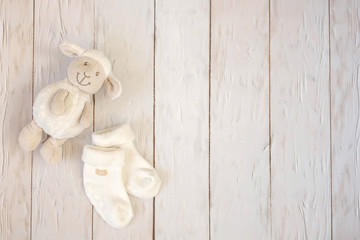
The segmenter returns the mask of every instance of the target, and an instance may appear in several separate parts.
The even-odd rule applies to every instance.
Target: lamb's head
[[[121,85],[118,79],[112,74],[111,69],[111,64],[109,60],[105,57],[103,53],[97,50],[92,49],[86,50],[72,43],[68,42],[64,42],[64,43],[60,45],[60,49],[64,55],[76,57],[71,63],[68,68],[67,77],[70,82],[74,85],[78,87],[82,91],[91,94],[96,93],[102,86],[104,84],[109,95],[114,99],[120,96],[122,89]]]

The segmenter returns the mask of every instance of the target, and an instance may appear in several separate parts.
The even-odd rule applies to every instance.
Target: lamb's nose
[[[87,77],[86,72],[84,72],[84,77],[86,78],[90,78],[90,76],[88,76]]]

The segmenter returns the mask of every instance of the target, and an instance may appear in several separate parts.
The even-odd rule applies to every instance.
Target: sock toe
[[[146,199],[154,197],[159,191],[161,185],[161,181],[155,170],[156,169],[148,169],[144,168],[146,169],[138,169],[132,173],[128,182],[127,187],[128,192],[137,197]]]
[[[117,213],[116,211],[116,216],[115,218],[117,223],[117,227],[120,228],[122,228],[128,225],[130,222],[133,216],[133,212],[128,210],[129,209],[124,209],[120,207],[119,206]]]
[[[133,212],[131,204],[128,199],[124,199],[120,197],[115,197],[110,200],[111,204],[108,205],[113,207],[111,208],[113,209],[109,209],[107,214],[105,214],[108,218],[107,222],[112,226],[116,228],[123,228],[127,226],[130,222],[133,216]]]

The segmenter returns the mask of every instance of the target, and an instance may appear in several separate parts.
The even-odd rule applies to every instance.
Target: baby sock
[[[124,167],[124,180],[127,191],[134,196],[145,199],[154,197],[160,189],[161,181],[152,165],[139,154],[133,143],[135,136],[129,124],[124,124],[124,125],[103,130],[93,133],[92,138],[93,144],[102,147],[116,147],[124,151],[126,163]]]
[[[125,162],[125,151],[118,148],[107,148],[88,145],[84,147],[82,158],[84,162],[83,178],[85,191],[90,201],[93,205],[95,209],[99,214],[107,223],[116,228],[121,228],[126,226],[130,221],[133,216],[133,212],[131,204],[123,182],[123,175],[122,173]]]

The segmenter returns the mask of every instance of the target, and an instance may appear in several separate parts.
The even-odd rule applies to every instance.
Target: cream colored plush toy
[[[92,120],[91,101],[91,95],[96,93],[104,84],[109,95],[114,99],[120,96],[122,89],[119,80],[112,74],[110,61],[104,56],[102,52],[92,49],[86,50],[72,43],[66,42],[60,45],[61,52],[67,56],[76,57],[71,63],[68,69],[67,76],[65,79],[54,83],[47,86],[40,91],[36,97],[33,108],[33,120],[30,124],[23,128],[19,136],[19,142],[24,150],[31,151],[35,149],[41,141],[43,131],[50,136],[44,143],[40,149],[40,153],[43,159],[49,162],[58,162],[62,156],[62,146],[67,139],[75,137],[91,124]]]

